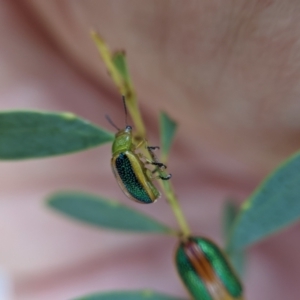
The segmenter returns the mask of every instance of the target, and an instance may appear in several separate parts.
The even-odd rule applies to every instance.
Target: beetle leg
[[[168,167],[164,164],[156,161],[152,161],[148,159],[144,156],[142,155],[141,157],[139,154],[140,158],[144,158],[145,160],[145,164],[150,164],[155,166],[157,167],[153,170],[157,170],[159,169],[164,170]]]
[[[153,180],[151,179],[155,179],[155,177],[152,173],[151,170],[150,170],[146,168],[147,177],[148,175],[149,179]]]
[[[152,161],[153,162],[147,161],[153,165],[157,166],[161,169],[165,169],[167,168],[166,165],[160,162],[159,163],[154,153],[153,154],[153,150],[160,149],[160,147],[156,146],[148,146],[147,148],[152,158]]]
[[[152,158],[153,161],[156,162],[157,162],[157,159],[155,153],[154,155],[154,150],[159,149],[159,147],[157,146],[147,146],[147,149]]]
[[[151,173],[154,174],[159,170],[159,167],[157,167],[153,170],[152,171]]]
[[[148,176],[152,179],[156,179],[167,180],[171,179],[172,175],[171,174],[165,175],[167,176],[156,174],[154,177],[154,174],[158,172],[160,170],[164,171],[167,167],[166,165],[162,163],[157,161],[156,157],[152,151],[160,148],[157,146],[147,146],[147,148],[152,158],[152,161],[146,157],[141,153],[137,153],[139,157],[140,158],[144,160],[145,160],[145,164],[150,164],[155,166],[155,167],[152,171],[148,170],[148,171],[152,173],[149,174],[148,172]],[[147,141],[143,140],[136,146],[136,148],[140,147],[140,146]]]
[[[172,178],[172,174],[169,174],[165,176],[159,176],[160,179],[164,180],[168,180]]]
[[[143,144],[147,144],[147,141],[144,139],[140,141],[135,147],[135,149],[136,149],[140,148]]]
[[[157,175],[153,177],[153,174],[157,173],[159,171],[160,167],[158,165],[152,172],[152,177],[158,179],[167,180],[171,179],[172,175],[170,174],[169,174],[165,176],[157,174],[155,174]]]
[[[151,156],[153,161],[146,160],[148,164],[149,163],[155,166],[156,166],[152,172],[153,179],[154,178],[155,178],[163,180],[167,180],[171,179],[172,175],[171,174],[165,175],[158,174],[154,177],[153,175],[159,171],[160,170],[162,171],[166,169],[167,167],[166,165],[158,161],[154,153],[153,154],[153,150],[159,149],[160,148],[156,146],[150,147],[148,146],[147,148]]]
[[[144,163],[147,164],[152,164],[152,161],[150,160],[145,156],[141,153],[136,153],[139,157],[140,159],[144,160]]]
[[[158,146],[147,146],[147,149],[150,151],[156,150],[161,148]]]
[[[153,174],[150,176],[148,176],[152,179],[155,179],[168,180],[172,178],[172,176],[173,175],[169,174],[165,176],[157,175],[153,176]]]
[[[150,164],[160,167],[164,167],[164,165],[160,163],[153,161],[149,159],[141,153],[136,153],[139,157],[139,158],[144,160],[145,162],[145,164]]]
[[[163,170],[167,168],[168,167],[164,164],[156,161],[152,161],[151,164],[156,166],[160,169]]]

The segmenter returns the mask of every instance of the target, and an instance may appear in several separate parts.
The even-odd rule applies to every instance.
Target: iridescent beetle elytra
[[[190,237],[186,240],[180,242],[176,249],[175,260],[178,272],[186,287],[194,299],[209,300],[243,300],[243,287],[230,264],[226,256],[218,246],[210,240],[203,237]]]
[[[157,178],[164,180],[168,180],[171,178],[171,174],[165,176],[157,175],[157,172],[166,168],[164,164],[158,162],[152,150],[158,149],[160,147],[146,147],[151,154],[152,160],[147,159],[140,153],[135,152],[138,148],[145,144],[145,140],[141,142],[136,146],[133,141],[132,127],[127,124],[127,110],[124,96],[122,95],[125,113],[125,128],[120,130],[107,115],[106,117],[110,124],[118,130],[115,137],[112,147],[112,153],[111,166],[116,179],[120,187],[127,197],[137,202],[145,204],[153,203],[160,197],[160,193],[152,182],[152,179]],[[146,168],[145,164],[150,164],[155,166],[155,169],[152,171]]]

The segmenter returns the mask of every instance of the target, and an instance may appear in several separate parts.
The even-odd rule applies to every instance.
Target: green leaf
[[[77,300],[185,300],[185,299],[167,295],[163,294],[150,290],[142,290],[138,291],[115,291],[96,294],[76,299]]]
[[[300,216],[300,151],[288,159],[266,178],[243,205],[235,223],[229,242],[230,249],[236,251],[252,245],[278,231],[283,229],[299,220]]]
[[[225,204],[224,208],[223,217],[223,235],[226,242],[225,251],[235,270],[240,277],[243,277],[245,269],[246,254],[242,251],[230,251],[230,250],[227,244],[230,237],[230,234],[232,230],[234,222],[235,221],[239,211],[238,207],[235,203],[230,200],[228,200]]]
[[[7,160],[13,160],[43,157],[58,155],[84,150],[88,148],[98,146],[113,140],[115,135],[94,125],[85,120],[78,117],[71,113],[35,112],[37,111],[8,111],[0,113],[0,159]]]
[[[176,122],[171,119],[166,113],[162,112],[160,115],[160,123],[161,141],[161,145],[162,161],[166,161],[168,155],[170,150],[171,146],[176,130],[177,126]]]
[[[112,60],[115,66],[121,75],[123,79],[127,84],[131,84],[131,81],[130,76],[128,70],[126,59],[126,56],[124,51],[118,51],[120,52],[115,52],[112,57]]]
[[[51,196],[48,201],[48,205],[59,212],[75,219],[86,223],[92,225],[109,229],[136,232],[154,233],[167,234],[174,234],[174,231],[157,221],[141,213],[118,202],[93,195],[79,192],[61,192]]]

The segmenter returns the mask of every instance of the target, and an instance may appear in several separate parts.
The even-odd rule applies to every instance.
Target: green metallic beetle
[[[125,114],[125,128],[122,130],[115,125],[107,115],[106,117],[110,124],[115,127],[118,131],[116,134],[112,147],[112,153],[111,166],[116,179],[120,187],[127,197],[137,202],[145,204],[153,203],[160,197],[160,193],[152,182],[154,175],[159,169],[163,170],[167,167],[156,160],[153,150],[160,148],[158,147],[147,147],[152,157],[153,161],[148,160],[147,158],[143,157],[141,153],[134,152],[142,145],[146,143],[143,141],[136,146],[133,141],[132,127],[127,124],[127,112],[125,98],[123,95],[123,99]],[[144,166],[147,164],[155,165],[155,169],[151,171]],[[165,177],[163,176],[159,176],[157,177],[163,180],[169,180],[171,177],[171,173]]]
[[[226,258],[225,255],[218,246],[208,239],[200,237],[189,237],[186,241],[182,241],[179,245],[176,251],[175,258],[177,269],[180,276],[191,295],[197,300],[243,300],[243,290],[240,282]]]

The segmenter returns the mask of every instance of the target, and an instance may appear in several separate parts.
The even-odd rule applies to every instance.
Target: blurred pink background
[[[299,149],[300,143],[300,2],[272,0],[258,1],[201,0],[197,1],[78,0],[39,0],[17,1],[2,0],[0,11],[0,110],[22,109],[70,111],[110,130],[104,116],[108,112],[116,123],[124,119],[120,98],[105,69],[89,36],[90,28],[99,31],[113,49],[125,49],[133,79],[152,144],[158,144],[158,115],[161,110],[168,112],[180,124],[168,167],[173,176],[173,183],[185,214],[195,234],[209,236],[222,246],[221,223],[222,207],[227,197],[231,196],[242,202],[266,174],[286,157]],[[80,224],[56,214],[45,206],[44,198],[60,189],[74,189],[101,194],[145,212],[170,225],[176,226],[175,220],[163,198],[153,205],[144,206],[133,203],[124,196],[114,180],[110,167],[110,144],[102,147],[72,155],[43,159],[14,162],[0,162],[0,269],[8,281],[13,300],[63,300],[105,290],[152,288],[159,291],[188,298],[172,263],[175,239],[158,236],[146,236],[105,231]],[[298,224],[289,229],[249,249],[245,286],[246,299],[259,300],[299,300],[300,259],[299,255],[300,237]]]

